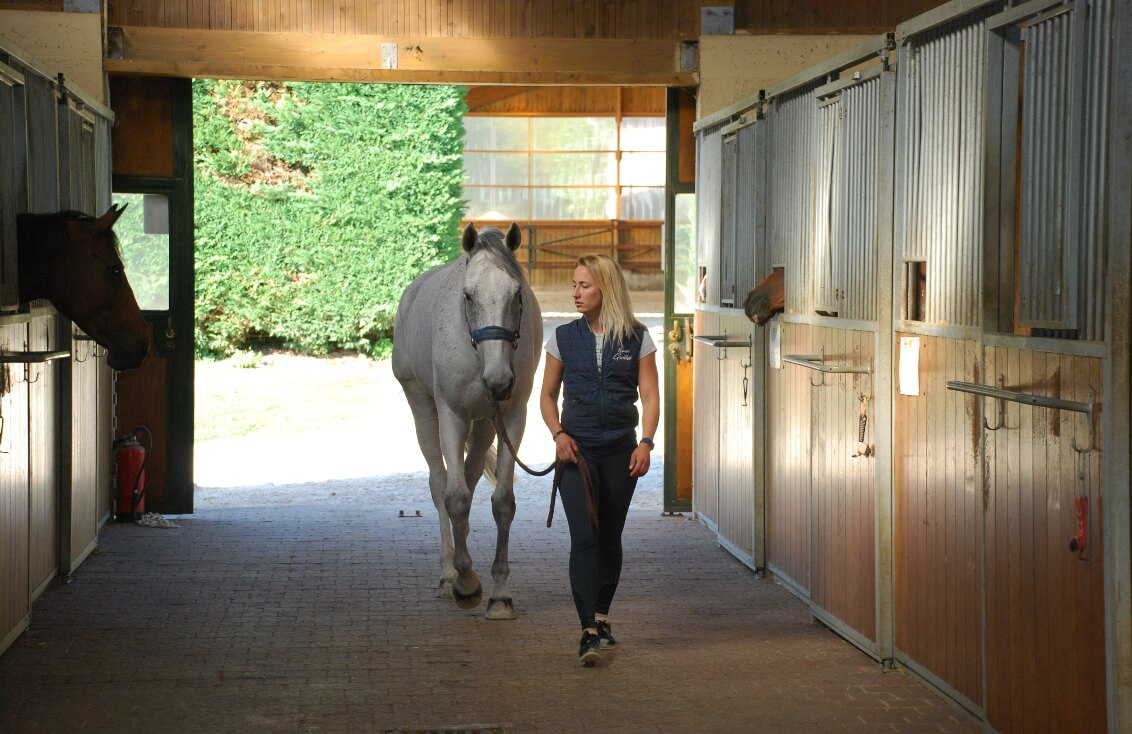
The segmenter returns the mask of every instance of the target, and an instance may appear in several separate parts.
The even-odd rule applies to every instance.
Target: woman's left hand
[[[640,443],[633,452],[630,458],[629,473],[630,477],[637,478],[645,475],[649,471],[651,459],[649,446]]]

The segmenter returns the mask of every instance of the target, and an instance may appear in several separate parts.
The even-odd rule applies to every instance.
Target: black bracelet
[[[565,429],[559,429],[559,430],[553,433],[552,436],[552,440],[556,440],[558,436],[564,433],[565,433]]]

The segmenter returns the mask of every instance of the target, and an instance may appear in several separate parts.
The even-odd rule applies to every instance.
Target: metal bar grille
[[[1067,238],[1067,225],[1072,208],[1067,184],[1072,142],[1070,117],[1073,69],[1071,50],[1071,14],[1061,14],[1026,27],[1023,69],[1021,205],[1020,209],[1019,316],[1021,326],[1058,329],[1076,329],[1075,306],[1076,267],[1070,255],[1073,248]]]
[[[739,143],[736,135],[726,135],[722,141],[720,252],[719,285],[720,305],[734,306],[736,302],[735,276],[736,260],[736,218],[742,206],[737,197],[737,175],[739,151]]]
[[[786,289],[786,312],[791,313],[808,313],[812,311],[812,258],[814,238],[813,228],[815,203],[814,182],[819,125],[818,108],[812,95],[819,81],[788,96],[775,98],[768,111],[768,135],[769,181],[767,219],[767,234],[772,266],[785,265]]]
[[[38,213],[54,212],[60,209],[59,198],[57,129],[57,85],[53,80],[34,74],[26,74],[27,139],[29,164],[27,169],[28,211]]]
[[[920,260],[928,262],[925,320],[933,323],[964,326],[977,326],[981,264],[983,136],[986,43],[985,20],[990,11],[986,8],[908,39],[901,53],[902,104],[906,106],[903,155],[905,180],[901,182],[904,200],[900,209],[904,220],[896,225],[903,236],[903,259]]]
[[[838,167],[834,181],[833,237],[834,279],[839,315],[845,318],[871,321],[876,319],[876,248],[877,170],[880,86],[879,77],[847,89],[842,94],[840,107],[842,128]]]
[[[718,265],[720,254],[720,240],[721,204],[722,124],[700,130],[698,142],[697,161],[696,232],[696,263],[708,269],[706,303],[718,303],[718,279],[711,274]]]
[[[734,274],[734,286],[737,305],[741,304],[743,299],[755,285],[756,229],[756,168],[758,164],[756,134],[757,124],[751,124],[739,129],[736,135],[738,150],[736,176],[735,265]]]

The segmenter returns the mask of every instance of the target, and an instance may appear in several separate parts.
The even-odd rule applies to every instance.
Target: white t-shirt
[[[645,328],[643,335],[639,356],[644,357],[658,350],[653,340],[649,331]],[[551,331],[545,346],[547,353],[562,362],[562,357],[558,346],[556,337],[557,329]],[[601,356],[604,340],[604,334],[594,334],[596,354],[598,370],[601,371]]]

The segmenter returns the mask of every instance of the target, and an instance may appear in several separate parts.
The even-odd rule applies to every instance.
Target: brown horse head
[[[750,291],[744,301],[744,310],[749,319],[760,326],[765,326],[768,320],[774,315],[784,310],[785,300],[784,269],[777,268]]]
[[[57,310],[72,321],[109,352],[108,365],[116,370],[132,369],[141,364],[148,352],[149,330],[125,275],[113,226],[124,210],[114,205],[102,217],[94,218],[78,212],[66,211],[53,214],[21,214],[17,217],[19,298],[22,303],[41,298],[50,300]]]

